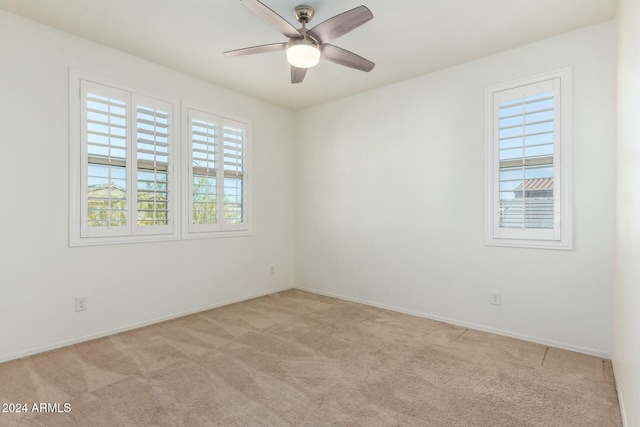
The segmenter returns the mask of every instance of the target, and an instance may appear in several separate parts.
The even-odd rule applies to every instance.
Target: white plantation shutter
[[[247,129],[245,124],[228,120],[224,120],[223,125],[224,156],[224,196],[223,200],[224,206],[224,228],[229,229],[242,229],[245,222],[246,214],[244,207],[245,205],[245,184]]]
[[[190,200],[187,216],[188,215],[187,232],[196,234],[187,237],[207,237],[220,233],[228,235],[238,232],[248,232],[249,228],[248,206],[249,198],[248,173],[249,133],[248,124],[216,115],[193,108],[189,108],[187,114],[189,126],[188,140],[189,144],[187,156],[189,164],[189,172],[188,176]]]
[[[82,139],[83,177],[81,198],[82,202],[82,220],[81,237],[93,237],[131,234],[131,227],[128,215],[130,200],[130,189],[127,177],[128,150],[130,145],[128,127],[128,93],[117,89],[84,81],[81,86],[82,110]]]
[[[170,148],[172,143],[172,118],[170,112],[172,108],[171,104],[146,97],[134,96],[134,102],[136,106],[136,173],[135,177],[137,194],[136,219],[136,229],[139,234],[152,233],[170,232],[174,221],[172,217],[175,195],[173,191],[173,181],[171,152]]]
[[[71,245],[111,243],[121,243],[131,241],[164,240],[177,237],[175,200],[176,196],[173,169],[173,116],[175,107],[172,102],[138,94],[128,90],[96,82],[72,72],[72,96],[74,85],[78,102],[72,98],[72,110],[77,112],[78,134],[71,129],[77,143],[70,150],[73,163],[71,173],[80,183],[72,182],[72,193],[71,202],[80,206],[72,206],[71,225]]]
[[[488,89],[487,94],[488,129],[487,140],[487,179],[489,187],[487,194],[487,243],[492,244],[502,244],[518,246],[561,248],[566,249],[570,247],[570,222],[568,185],[569,117],[569,105],[570,71],[564,70],[557,73]]]
[[[497,160],[497,186],[498,200],[497,218],[494,224],[496,236],[508,238],[533,238],[549,240],[557,240],[559,236],[559,226],[554,209],[559,204],[559,189],[554,191],[554,187],[560,188],[560,176],[555,176],[554,171],[559,163],[560,121],[560,78],[499,92],[495,94],[495,148]],[[541,188],[535,189],[534,182],[543,182],[547,184]]]
[[[218,193],[218,167],[217,162],[219,149],[218,144],[218,133],[219,125],[214,119],[200,114],[192,113],[193,115],[190,120],[191,132],[191,174],[189,182],[191,182],[191,203],[190,218],[193,231],[206,231],[217,230],[218,216],[217,197]]]

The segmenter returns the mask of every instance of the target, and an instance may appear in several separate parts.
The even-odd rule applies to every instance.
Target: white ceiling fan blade
[[[367,72],[371,71],[375,67],[375,63],[372,62],[352,52],[330,44],[321,45],[322,57],[337,64]]]
[[[366,6],[362,5],[328,19],[317,25],[308,31],[308,34],[320,43],[326,43],[339,37],[351,31],[372,19],[373,14]]]
[[[283,50],[285,50],[287,46],[288,42],[279,43],[262,45],[255,46],[239,49],[223,52],[224,56],[231,57],[247,55],[265,53]]]
[[[296,28],[285,19],[264,4],[257,0],[241,0],[242,3],[251,11],[266,23],[287,37],[292,38],[302,38],[302,36]]]

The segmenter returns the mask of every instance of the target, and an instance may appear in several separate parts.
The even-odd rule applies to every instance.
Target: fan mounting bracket
[[[305,24],[309,23],[312,19],[314,15],[314,10],[312,7],[304,5],[299,5],[294,8],[294,14],[297,21],[304,25]]]

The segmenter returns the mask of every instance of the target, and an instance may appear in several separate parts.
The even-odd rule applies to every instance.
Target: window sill
[[[510,239],[496,239],[490,238],[485,241],[485,245],[488,246],[507,247],[516,248],[542,249],[553,250],[565,250],[569,251],[573,249],[572,243],[563,241],[538,240]]]
[[[101,237],[86,237],[72,238],[69,243],[69,247],[83,247],[90,246],[113,245],[120,244],[143,243],[153,242],[172,241],[180,240],[180,236],[176,234],[166,234],[162,235],[147,235],[125,236]]]

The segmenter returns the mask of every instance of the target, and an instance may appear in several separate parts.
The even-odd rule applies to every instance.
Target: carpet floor
[[[15,404],[27,404],[26,413],[0,412],[0,426],[92,427],[139,426],[449,426],[622,426],[610,361],[599,358],[296,290],[290,290],[17,360],[0,364],[0,400],[4,410],[16,409]]]

